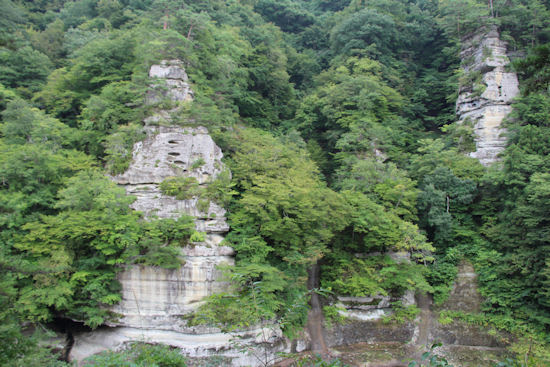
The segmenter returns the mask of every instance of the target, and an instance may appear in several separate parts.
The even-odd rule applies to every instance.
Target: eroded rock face
[[[458,266],[458,272],[448,299],[443,306],[444,309],[474,313],[477,313],[481,311],[481,307],[482,299],[477,286],[477,275],[471,263],[464,261]]]
[[[200,186],[205,186],[219,175],[225,168],[221,160],[224,155],[204,127],[148,126],[146,139],[135,144],[131,163],[127,171],[114,177],[114,181],[125,188],[127,193],[137,198],[130,207],[145,214],[145,219],[164,218],[178,218],[183,214],[195,217],[196,230],[207,234],[205,242],[188,246],[182,249],[182,257],[186,263],[179,269],[174,270],[144,266],[131,266],[119,274],[118,279],[122,286],[122,301],[111,309],[121,316],[113,325],[185,332],[190,331],[181,317],[195,309],[203,298],[227,288],[227,283],[220,281],[222,275],[218,268],[220,264],[234,265],[234,251],[229,247],[221,245],[223,234],[229,230],[225,215],[227,211],[214,202],[199,207],[199,198],[195,196],[182,200],[163,194],[160,188],[161,182],[172,177],[194,178]],[[146,103],[154,103],[156,98],[167,97],[176,102],[192,100],[192,92],[188,83],[188,77],[179,60],[168,60],[152,66],[148,75],[155,80],[147,97]],[[159,95],[158,83],[166,87]],[[167,111],[156,111],[161,114]]]
[[[234,265],[233,249],[226,246],[219,246],[197,245],[185,247],[182,251],[186,263],[181,268],[172,270],[147,266],[133,266],[120,273],[118,279],[122,285],[122,301],[111,310],[123,316],[115,322],[110,322],[111,326],[122,325],[141,328],[176,331],[186,333],[206,333],[210,332],[208,328],[189,327],[182,317],[190,312],[194,311],[205,297],[227,289],[227,284],[221,281],[222,275],[217,266],[223,264]]]
[[[290,351],[280,329],[273,325],[227,334],[216,328],[203,326],[189,326],[184,316],[197,309],[205,297],[227,289],[228,284],[224,282],[218,265],[234,265],[234,252],[232,248],[222,245],[223,236],[229,229],[226,219],[226,211],[216,203],[210,202],[208,206],[199,205],[199,198],[195,196],[182,200],[162,194],[160,184],[168,178],[176,177],[194,178],[199,186],[204,188],[222,172],[226,169],[221,161],[223,154],[204,127],[159,126],[146,126],[147,138],[133,147],[133,159],[127,171],[112,178],[115,182],[124,187],[127,193],[137,197],[131,208],[143,212],[146,220],[158,218],[177,218],[184,214],[194,216],[196,230],[206,233],[205,241],[184,247],[181,254],[185,263],[180,269],[168,269],[146,266],[132,266],[119,273],[118,278],[122,286],[122,301],[110,309],[121,316],[95,332],[74,332],[74,345],[70,354],[70,360],[80,363],[89,356],[107,350],[121,350],[134,341],[165,344],[181,349],[182,354],[199,359],[222,355],[229,366],[257,366],[263,358],[275,360],[277,352]],[[146,103],[156,103],[155,99],[168,97],[177,102],[191,101],[193,95],[180,61],[164,61],[159,65],[152,65],[149,76],[156,78],[152,85],[152,92],[147,95]],[[175,109],[155,111],[145,122],[149,124],[163,120],[169,123],[171,114],[178,110],[177,103]],[[251,354],[242,353],[242,346]],[[162,78],[166,83],[155,83]]]
[[[193,128],[172,126],[170,127],[147,127],[148,137],[134,146],[132,162],[126,172],[113,178],[119,185],[124,186],[128,194],[137,197],[131,208],[143,212],[146,219],[161,218],[177,218],[184,214],[195,217],[196,230],[207,233],[205,242],[188,246],[182,249],[182,254],[185,264],[179,269],[173,270],[143,266],[132,266],[119,274],[118,279],[122,285],[122,301],[112,309],[123,317],[111,324],[142,328],[152,328],[188,332],[182,316],[194,310],[203,298],[223,290],[228,285],[220,280],[222,275],[217,267],[221,264],[234,265],[233,250],[229,247],[220,245],[223,239],[222,234],[229,230],[225,217],[226,211],[214,202],[210,203],[206,211],[198,205],[199,198],[195,197],[180,201],[175,197],[162,194],[159,186],[165,179],[176,176],[191,177],[195,178],[200,186],[205,186],[226,168],[221,161],[223,155],[204,127]]]
[[[136,201],[132,204],[132,208],[143,212],[146,218],[177,218],[183,214],[194,216],[197,230],[209,233],[226,233],[229,229],[225,217],[226,211],[214,202],[210,202],[208,210],[203,211],[198,208],[198,198],[194,197],[187,200],[178,200],[172,196],[162,195],[160,185],[165,179],[178,176],[191,177],[195,178],[199,184],[204,186],[216,178],[225,168],[221,160],[223,156],[221,150],[212,139],[204,127],[191,128],[187,127],[147,127],[148,136],[144,141],[136,143],[134,147],[132,163],[127,171],[113,178],[119,185],[124,186],[128,194],[136,196]]]
[[[74,337],[75,341],[70,359],[80,361],[89,356],[108,350],[124,350],[129,343],[137,341],[168,345],[181,350],[182,354],[192,358],[224,357],[224,364],[215,364],[209,363],[203,365],[230,366],[263,366],[265,361],[273,361],[278,358],[276,352],[290,352],[283,339],[276,335],[266,343],[262,340],[259,344],[256,337],[263,334],[263,330],[255,329],[229,334],[213,330],[209,333],[197,334],[141,328],[123,327],[116,328],[101,328],[93,332],[75,333]],[[239,346],[246,346],[243,351]]]
[[[139,328],[152,328],[185,332],[190,331],[181,317],[197,307],[203,298],[227,287],[227,283],[220,281],[221,275],[218,264],[234,265],[233,251],[230,247],[222,246],[223,234],[229,230],[225,215],[227,211],[212,201],[206,207],[198,205],[199,198],[195,196],[182,200],[163,194],[160,189],[160,184],[169,177],[193,177],[200,186],[205,186],[219,175],[225,168],[221,160],[224,155],[204,127],[148,126],[146,139],[134,145],[132,161],[127,171],[114,177],[114,181],[125,188],[127,193],[137,197],[131,208],[143,212],[146,220],[158,218],[177,218],[184,214],[194,216],[196,229],[207,234],[205,242],[188,246],[182,249],[182,258],[186,263],[179,269],[174,270],[144,266],[132,266],[120,273],[118,279],[122,286],[122,301],[112,309],[122,317],[110,324]],[[164,79],[169,88],[163,92],[174,101],[188,101],[193,97],[181,62],[172,59],[151,67],[149,75],[156,80]],[[147,99],[147,103],[157,96],[154,83]]]
[[[147,103],[155,103],[159,101],[164,97],[167,97],[175,102],[189,101],[193,101],[193,92],[188,81],[188,77],[181,61],[177,60],[163,60],[160,65],[152,65],[149,72],[149,77],[162,80],[162,83],[153,83],[147,94]]]
[[[433,313],[429,325],[429,333],[428,344],[432,344],[438,341],[443,343],[443,347],[437,349],[437,353],[445,356],[452,364],[464,366],[494,366],[498,360],[504,360],[507,355],[506,347],[512,339],[510,334],[500,331],[490,331],[483,327],[458,320],[443,324],[438,322],[437,313]],[[472,264],[463,260],[458,267],[458,272],[449,297],[444,304],[438,307],[442,310],[448,310],[461,311],[467,313],[477,313],[481,311],[481,304],[483,300],[478,290],[477,275]]]
[[[473,124],[475,135],[476,151],[471,153],[472,157],[476,158],[485,166],[489,165],[497,160],[497,156],[504,148],[506,144],[506,138],[502,135],[505,131],[501,126],[502,121],[511,111],[511,102],[519,93],[517,77],[515,73],[505,71],[509,61],[506,52],[506,43],[499,38],[498,32],[495,28],[484,34],[475,36],[465,41],[461,55],[465,75],[471,78],[464,78],[469,82],[461,85],[456,105],[456,109],[460,124],[468,120]]]

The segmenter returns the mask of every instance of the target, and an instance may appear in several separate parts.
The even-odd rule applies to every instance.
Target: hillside
[[[0,333],[2,366],[61,366],[88,363],[99,366],[271,365],[284,359],[276,353],[319,354],[320,360],[295,365],[406,366],[439,341],[433,352],[457,366],[548,366],[550,357],[550,3],[537,0],[490,1],[462,0],[230,0],[69,0],[41,1],[0,0]]]

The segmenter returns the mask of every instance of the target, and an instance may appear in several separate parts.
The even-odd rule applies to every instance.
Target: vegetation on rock
[[[179,247],[196,238],[192,217],[146,221],[128,206],[134,200],[105,176],[127,170],[133,144],[143,138],[143,120],[159,106],[146,104],[149,66],[162,60],[181,59],[195,94],[193,103],[184,105],[172,118],[174,124],[206,126],[224,151],[227,168],[204,189],[192,180],[174,176],[161,184],[161,192],[182,199],[200,197],[202,209],[214,201],[228,209],[231,230],[226,240],[236,251],[236,265],[225,272],[233,284],[226,294],[214,294],[189,322],[218,324],[229,330],[273,319],[291,336],[304,326],[308,309],[307,273],[310,266],[320,265],[322,291],[347,296],[400,295],[409,290],[432,293],[437,303],[445,301],[461,258],[470,259],[479,274],[484,313],[492,322],[506,321],[507,329],[535,342],[544,350],[550,337],[550,113],[550,15],[547,3],[536,0],[489,1],[467,0],[362,1],[294,0],[225,1],[77,0],[36,1],[0,0],[0,334],[5,348],[0,354],[0,365],[59,365],[35,338],[24,337],[23,324],[51,321],[56,316],[68,317],[96,328],[112,317],[106,308],[121,299],[116,274],[126,263],[178,268]],[[465,154],[472,148],[472,125],[455,125],[454,107],[459,81],[475,84],[475,92],[483,91],[481,73],[460,73],[460,40],[495,26],[510,46],[522,91],[507,122],[508,144],[499,163],[487,169]],[[167,350],[139,346],[124,354],[99,357],[94,363],[150,365],[149,355],[164,354],[167,366],[184,364]],[[388,255],[395,252],[407,252],[411,262],[398,262]],[[543,364],[548,352],[530,356]],[[197,160],[191,166],[198,171],[204,162]]]

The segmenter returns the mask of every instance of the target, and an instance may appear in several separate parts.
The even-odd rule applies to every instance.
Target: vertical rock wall
[[[519,94],[517,74],[506,70],[509,60],[506,53],[506,43],[500,39],[497,29],[493,28],[488,32],[480,34],[463,41],[461,56],[464,71],[456,105],[456,110],[460,124],[468,120],[473,124],[475,136],[476,151],[471,153],[472,157],[477,158],[483,165],[487,166],[496,161],[498,154],[504,149],[507,139],[503,136],[504,130],[501,126],[502,121],[511,111],[511,100]]]
[[[142,266],[133,266],[120,273],[119,277],[122,287],[122,301],[112,309],[122,316],[116,324],[135,327],[152,327],[175,330],[185,330],[181,316],[193,310],[204,297],[223,290],[226,284],[220,281],[221,273],[216,267],[221,264],[234,264],[233,251],[230,247],[220,245],[224,234],[229,229],[225,216],[225,210],[212,201],[206,210],[199,209],[197,196],[183,201],[162,193],[159,187],[164,179],[175,176],[194,177],[200,185],[206,185],[224,169],[221,150],[214,142],[205,128],[161,127],[148,127],[148,138],[135,145],[132,162],[128,170],[113,179],[120,185],[124,186],[128,194],[137,197],[131,207],[144,213],[145,218],[176,218],[184,214],[194,216],[196,229],[207,234],[205,242],[184,247],[181,252],[186,264],[179,269],[173,270]],[[193,163],[199,160],[204,163],[198,167],[193,168]]]
[[[179,269],[173,270],[143,266],[133,266],[120,273],[118,278],[122,286],[122,301],[114,307],[113,311],[122,316],[113,325],[183,331],[187,329],[181,317],[196,308],[204,297],[223,290],[227,284],[220,281],[221,274],[217,267],[221,264],[234,264],[233,251],[230,247],[220,245],[223,239],[223,234],[229,230],[225,215],[226,211],[215,202],[210,202],[207,208],[198,205],[199,198],[194,196],[183,201],[163,194],[159,185],[166,179],[172,177],[193,177],[200,186],[206,186],[226,168],[221,160],[223,155],[204,127],[184,127],[172,125],[168,126],[146,126],[147,138],[135,144],[131,163],[127,171],[114,177],[114,181],[125,188],[128,194],[137,197],[131,208],[143,212],[146,220],[157,218],[177,218],[184,214],[195,217],[196,230],[207,233],[205,242],[184,247],[181,254],[186,263]],[[149,76],[155,80],[147,97],[147,103],[153,103],[163,98],[167,98],[176,103],[176,111],[179,103],[193,100],[187,76],[179,61],[173,59],[151,67]],[[164,79],[167,85],[160,89],[155,88]],[[161,116],[166,111],[157,111]]]
[[[224,235],[229,229],[226,219],[226,211],[215,202],[210,202],[208,206],[198,205],[198,197],[181,200],[162,194],[160,184],[169,177],[194,177],[200,186],[205,186],[219,175],[225,168],[221,160],[223,155],[204,127],[154,126],[150,124],[170,123],[171,115],[179,109],[180,104],[191,101],[193,94],[188,83],[188,79],[180,61],[172,60],[151,67],[149,75],[152,79],[151,89],[146,96],[146,103],[153,105],[168,98],[172,104],[172,110],[156,110],[146,121],[147,139],[134,145],[131,163],[127,171],[114,177],[114,181],[125,188],[127,193],[137,197],[131,208],[143,212],[146,220],[158,218],[177,218],[184,214],[195,217],[196,230],[206,233],[205,241],[182,248],[181,256],[186,263],[179,269],[173,270],[147,266],[131,266],[119,273],[118,278],[122,286],[122,301],[110,309],[120,316],[106,327],[90,332],[74,333],[75,342],[70,354],[70,359],[79,362],[90,355],[109,349],[116,350],[133,341],[142,341],[166,344],[181,348],[183,353],[201,357],[210,355],[221,349],[227,349],[230,357],[237,357],[236,353],[229,350],[231,336],[221,333],[218,329],[203,327],[189,327],[183,317],[197,307],[205,297],[228,287],[221,279],[220,264],[234,265],[234,250],[221,244]],[[235,364],[249,364],[245,357]],[[254,337],[244,333],[249,339]]]

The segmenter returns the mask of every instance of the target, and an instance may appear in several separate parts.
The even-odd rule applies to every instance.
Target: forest
[[[518,357],[501,366],[549,366],[550,353],[550,2],[544,0],[303,0],[0,0],[0,344],[0,366],[69,366],[42,343],[48,324],[63,318],[79,321],[93,330],[113,317],[108,308],[121,300],[117,273],[132,263],[177,269],[179,248],[200,238],[191,217],[147,221],[129,206],[134,199],[108,178],[129,168],[133,145],[145,137],[143,120],[153,108],[144,102],[150,66],[163,60],[183,60],[195,98],[179,112],[176,123],[185,126],[205,126],[224,153],[224,162],[232,173],[222,176],[206,194],[227,209],[230,231],[224,240],[236,250],[236,265],[226,271],[232,285],[227,294],[213,294],[189,322],[233,330],[274,319],[290,339],[305,327],[309,307],[308,270],[315,265],[321,270],[318,292],[328,299],[334,296],[400,295],[409,290],[430,295],[437,306],[447,299],[460,262],[467,259],[475,268],[483,301],[481,314],[454,313],[450,316],[515,334],[512,350]],[[457,123],[455,104],[464,75],[459,57],[464,38],[495,27],[507,43],[512,69],[519,77],[520,92],[505,123],[507,144],[497,163],[486,168],[468,154],[475,150],[473,126]],[[93,366],[184,366],[180,355],[159,345],[149,349],[138,346],[124,353],[97,357]],[[190,182],[172,182],[173,195],[194,195]],[[409,252],[412,262],[398,262],[385,255],[389,251]],[[326,319],[338,313],[332,306],[324,307]],[[413,305],[402,312],[414,315],[419,311]]]

